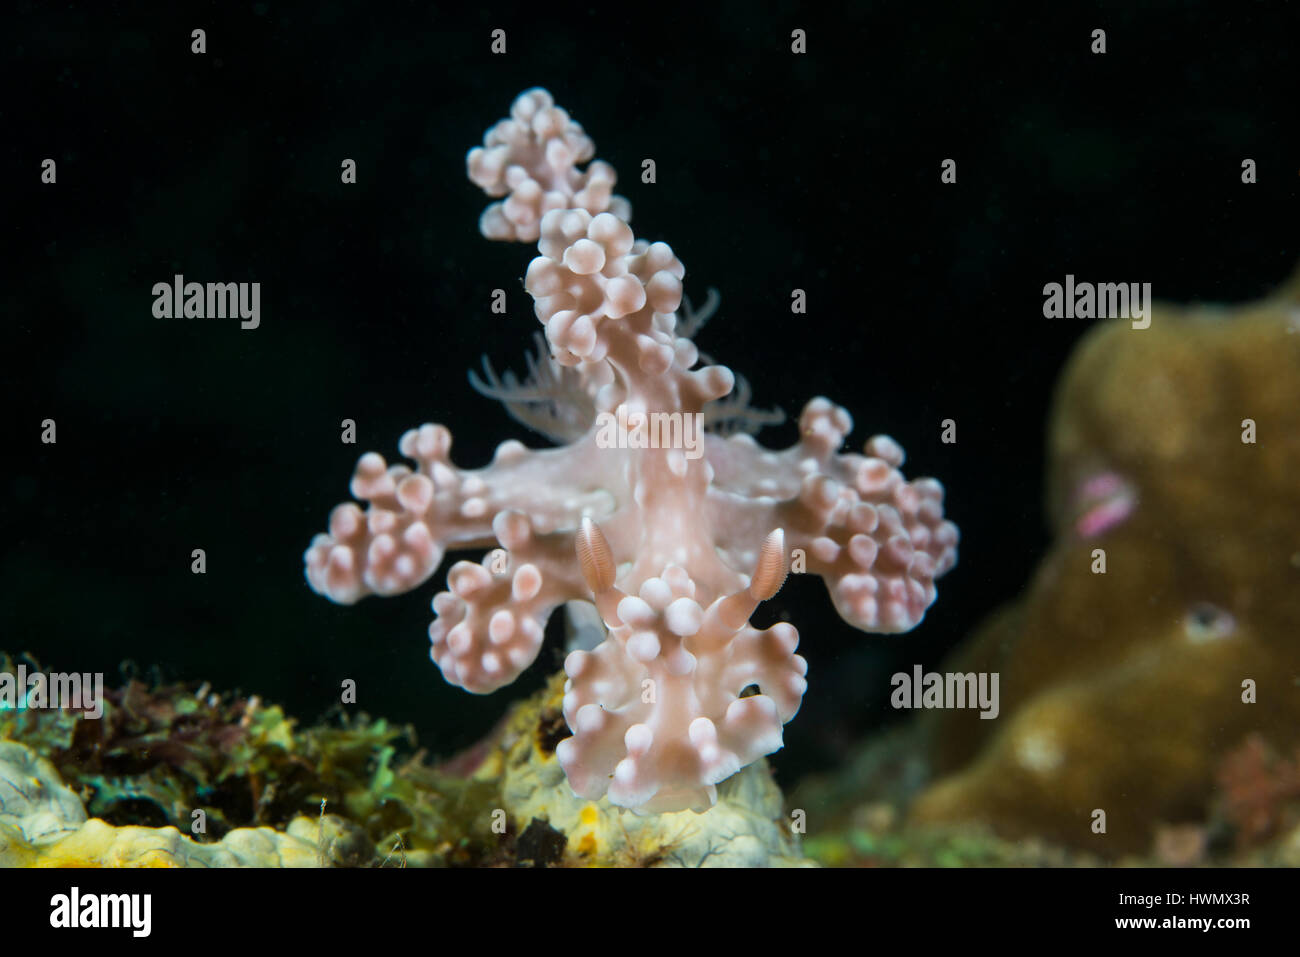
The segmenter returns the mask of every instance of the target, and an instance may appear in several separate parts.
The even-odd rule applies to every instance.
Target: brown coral
[[[1049,508],[1058,539],[1020,601],[996,614],[947,668],[958,671],[995,671],[1001,674],[1002,718],[980,722],[974,712],[947,712],[932,722],[934,758],[944,776],[917,800],[915,820],[986,819],[1006,835],[1041,834],[1110,855],[1149,848],[1160,824],[1205,820],[1219,760],[1246,735],[1257,730],[1287,748],[1300,738],[1300,646],[1300,281],[1275,297],[1235,309],[1156,307],[1149,330],[1116,323],[1097,327],[1077,349],[1061,382],[1052,419]],[[1104,836],[1091,827],[1097,809],[1107,812]]]

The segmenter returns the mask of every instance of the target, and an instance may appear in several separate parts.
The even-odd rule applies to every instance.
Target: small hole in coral
[[[1225,610],[1207,602],[1197,602],[1190,607],[1184,621],[1184,626],[1188,639],[1197,643],[1225,637],[1235,632],[1235,618]]]

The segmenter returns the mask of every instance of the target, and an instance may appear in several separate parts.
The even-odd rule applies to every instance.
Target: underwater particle
[[[562,860],[567,842],[566,835],[552,827],[547,821],[534,817],[516,843],[516,859],[521,865],[528,864],[537,867],[551,866]]]

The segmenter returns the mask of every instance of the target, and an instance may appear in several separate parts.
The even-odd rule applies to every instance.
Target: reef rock
[[[171,827],[113,826],[97,818],[88,819],[79,797],[63,784],[52,765],[21,743],[0,740],[0,867],[316,867],[339,862],[333,850],[341,845],[339,829],[328,816],[324,828],[326,840],[320,840],[321,823],[302,817],[291,823],[286,833],[266,827],[234,829],[218,842],[200,844]]]
[[[765,867],[809,865],[783,811],[783,796],[762,759],[718,785],[717,804],[703,813],[688,811],[641,815],[612,804],[607,797],[589,801],[574,794],[554,753],[557,744],[569,735],[561,709],[564,675],[557,675],[543,691],[515,709],[488,748],[481,750],[482,762],[471,772],[476,779],[497,782],[507,830],[515,835],[515,862],[567,866]]]
[[[1060,383],[1051,420],[1049,510],[1057,539],[1021,599],[985,623],[945,670],[1000,672],[1001,718],[982,722],[974,711],[945,711],[928,721],[931,757],[941,778],[920,795],[910,811],[916,823],[984,821],[1006,836],[1043,836],[1110,857],[1149,850],[1163,827],[1206,820],[1221,762],[1252,733],[1287,753],[1300,743],[1300,282],[1274,297],[1235,309],[1157,305],[1148,330],[1117,322],[1097,326],[1078,347]]]

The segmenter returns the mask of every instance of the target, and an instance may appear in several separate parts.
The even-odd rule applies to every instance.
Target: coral
[[[972,711],[933,715],[930,754],[941,777],[911,809],[917,822],[987,821],[1004,835],[1039,834],[1111,857],[1146,850],[1171,826],[1205,821],[1222,761],[1248,734],[1259,732],[1285,754],[1300,744],[1300,701],[1294,687],[1300,615],[1300,282],[1277,295],[1236,309],[1158,305],[1146,331],[1115,323],[1097,327],[1077,349],[1060,383],[1052,419],[1050,508],[1057,539],[1020,602],[994,615],[946,667],[952,671],[996,671],[1001,675],[1001,719],[981,722]],[[1106,833],[1091,830],[1094,808],[1106,812]]]
[[[288,832],[278,832],[270,828],[243,828],[230,831],[220,842],[208,844],[199,843],[183,835],[175,827],[153,828],[134,826],[114,827],[97,818],[86,821],[78,830],[49,846],[29,848],[15,842],[0,850],[0,866],[59,867],[161,867],[319,867],[335,863],[329,858],[322,859],[320,848],[312,836],[315,825],[310,819],[300,818],[293,823]]]
[[[1002,819],[997,830],[976,815],[956,815],[932,821],[908,812],[925,784],[927,722],[907,721],[872,737],[848,762],[827,773],[803,778],[787,801],[791,807],[809,809],[803,852],[824,866],[890,867],[897,866],[1093,867],[1114,864],[1129,867],[1214,866],[1297,866],[1300,862],[1300,780],[1296,761],[1289,761],[1254,733],[1220,759],[1216,773],[1217,790],[1204,818],[1153,826],[1149,846],[1138,842],[1122,853],[1104,839],[1059,842],[1030,828],[1008,828]]]
[[[592,143],[543,90],[530,90],[467,157],[470,178],[496,198],[480,225],[488,238],[539,240],[525,283],[550,349],[529,384],[490,376],[484,389],[508,402],[519,418],[571,443],[538,452],[506,440],[484,469],[460,469],[450,461],[451,433],[430,423],[403,434],[398,447],[416,466],[393,465],[372,452],[359,459],[350,490],[363,503],[339,505],[304,555],[310,587],[337,602],[406,592],[430,577],[448,549],[493,549],[481,563],[457,562],[448,572],[448,590],[435,596],[431,655],[449,682],[480,694],[510,683],[536,658],[550,612],[566,601],[594,602],[611,633],[593,652],[575,651],[566,663],[565,720],[573,735],[558,751],[570,782],[581,796],[654,812],[710,807],[719,782],[782,744],[782,725],[797,713],[806,685],[796,629],[785,623],[760,632],[747,623],[755,607],[778,590],[793,555],[800,570],[821,576],[841,617],[866,632],[903,632],[915,626],[935,597],[934,579],[954,566],[958,533],[942,514],[943,489],[934,479],[904,480],[900,446],[884,435],[869,439],[862,455],[838,453],[853,424],[847,412],[820,396],[803,408],[799,442],[784,451],[767,451],[741,431],[727,438],[703,431],[704,423],[761,421],[728,397],[739,380],[727,367],[702,361],[677,318],[685,267],[666,243],[635,240],[626,203],[612,195],[613,171],[597,161],[581,174],[574,165],[591,157]]]
[[[28,747],[12,741],[0,741],[0,823],[17,831],[17,839],[26,844],[39,845],[51,843],[76,831],[86,820],[85,810],[74,792],[66,787],[53,767]]]
[[[176,684],[147,685],[136,678],[106,693],[101,721],[58,710],[1,712],[0,769],[0,866],[571,866],[780,865],[806,863],[781,817],[781,795],[761,760],[721,786],[713,813],[637,817],[607,802],[579,800],[566,785],[554,750],[567,731],[561,711],[564,679],[558,674],[543,691],[515,707],[494,733],[464,754],[436,766],[415,745],[411,733],[362,716],[301,729],[276,706]],[[196,808],[206,813],[206,831],[187,838]]]
[[[808,839],[806,849],[811,858],[826,867],[1087,867],[1100,865],[1100,860],[1092,856],[1038,841],[1007,841],[980,826],[916,827],[896,828],[867,820],[840,831],[827,832]]]
[[[1263,842],[1288,826],[1293,827],[1300,822],[1300,746],[1295,749],[1291,760],[1281,757],[1260,734],[1250,734],[1241,744],[1222,759],[1216,774],[1220,792],[1216,810],[1229,827],[1238,847],[1248,847]]]
[[[794,866],[808,864],[782,814],[782,797],[765,764],[760,759],[719,786],[716,803],[706,816],[685,811],[652,815],[629,814],[607,796],[589,800],[575,794],[564,783],[565,772],[557,757],[552,730],[562,720],[563,679],[557,675],[547,688],[514,711],[475,775],[499,781],[501,805],[508,811],[515,834],[539,821],[564,839],[563,850],[552,862],[572,866],[673,866],[738,867]]]
[[[451,863],[431,850],[444,845],[448,829],[479,836],[489,834],[486,820],[476,829],[478,810],[493,799],[494,790],[435,773],[416,755],[397,760],[399,750],[410,752],[413,733],[382,720],[336,715],[329,722],[301,729],[277,706],[252,697],[224,695],[182,684],[148,684],[134,677],[118,688],[105,689],[103,718],[86,721],[79,713],[56,710],[0,711],[0,737],[20,741],[42,754],[81,798],[92,815],[113,826],[190,827],[192,810],[204,810],[208,835],[218,839],[233,829],[267,826],[281,830],[326,802],[329,809],[366,837],[370,852],[356,856],[355,864],[384,858],[397,840],[421,863]],[[0,671],[9,660],[0,652]]]
[[[63,783],[51,764],[25,745],[10,741],[0,741],[0,867],[222,867],[245,866],[276,867],[309,867],[341,862],[319,838],[320,823],[306,818],[296,819],[283,834],[270,828],[244,828],[232,830],[218,843],[203,844],[184,836],[174,827],[113,826],[97,818],[89,819],[77,795]],[[347,825],[331,819],[336,838],[327,845],[335,849],[347,845],[339,839]]]
[[[1158,828],[1152,847],[1141,853],[1126,853],[1118,857],[1100,854],[1100,848],[1084,849],[1075,843],[1061,844],[1034,835],[1011,840],[994,832],[987,824],[971,821],[928,824],[908,819],[891,807],[865,804],[856,808],[850,820],[838,826],[814,831],[803,842],[804,851],[814,862],[827,867],[1101,867],[1106,866],[1167,868],[1176,866],[1239,867],[1300,867],[1300,826],[1294,826],[1267,843],[1237,849],[1230,844],[1208,847],[1211,822]]]
[[[407,732],[362,716],[337,726],[326,725],[299,731],[278,706],[263,703],[258,698],[215,694],[207,689],[172,683],[150,685],[134,677],[120,687],[105,689],[103,717],[92,721],[62,710],[0,712],[0,736],[22,741],[47,756],[57,771],[83,795],[91,814],[117,825],[167,825],[189,828],[191,809],[205,808],[210,832],[218,837],[236,825],[284,825],[325,798],[334,807],[386,772],[396,744]],[[376,841],[392,836],[378,809],[357,809],[356,817],[374,829]],[[0,671],[8,659],[0,654]]]

